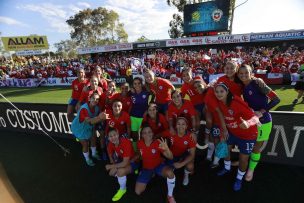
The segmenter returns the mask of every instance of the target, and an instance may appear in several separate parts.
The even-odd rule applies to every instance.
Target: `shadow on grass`
[[[1,93],[6,97],[14,97],[25,96],[34,94],[38,94],[44,92],[50,92],[52,91],[65,90],[69,88],[65,87],[51,87],[53,88],[47,87],[38,87],[36,88],[13,88],[15,89],[5,88],[6,93],[1,91]]]
[[[276,107],[276,111],[293,111],[295,109],[295,105],[291,104],[287,104],[289,105],[285,105],[279,106],[277,109]]]

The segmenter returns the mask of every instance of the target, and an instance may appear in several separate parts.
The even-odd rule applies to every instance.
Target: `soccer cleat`
[[[173,196],[167,196],[168,203],[176,203],[176,202]]]
[[[235,191],[239,191],[241,189],[242,185],[242,180],[236,179],[236,180],[233,186],[233,190]]]
[[[97,154],[92,155],[93,158],[100,161],[101,160],[102,160],[100,156]]]
[[[87,159],[86,161],[87,165],[91,166],[95,166],[95,163],[91,160],[93,159]]]
[[[119,189],[115,195],[113,196],[112,201],[119,201],[123,196],[126,192],[126,189],[122,190],[123,189]]]
[[[211,169],[214,169],[218,167],[220,165],[217,163],[218,164],[212,163],[210,166]]]
[[[252,181],[254,172],[253,170],[248,169],[245,176],[245,180],[249,182]]]
[[[137,169],[133,172],[137,175],[139,172],[139,170]]]
[[[296,99],[291,103],[295,105],[298,101],[298,99]]]
[[[224,175],[229,173],[231,171],[229,170],[228,170],[224,168],[218,172],[217,175],[218,176],[224,176]]]
[[[189,175],[184,175],[183,182],[182,184],[185,186],[187,186],[189,183]]]

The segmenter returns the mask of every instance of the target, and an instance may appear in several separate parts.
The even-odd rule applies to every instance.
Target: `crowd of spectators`
[[[243,47],[237,46],[230,50],[218,49],[199,49],[199,47],[177,48],[133,51],[127,51],[104,53],[97,55],[92,58],[70,59],[54,58],[34,56],[24,57],[15,57],[11,59],[0,58],[0,79],[13,78],[23,79],[27,78],[70,77],[76,76],[76,70],[81,67],[85,70],[88,77],[97,65],[101,67],[112,76],[130,76],[131,73],[141,73],[143,65],[147,66],[155,72],[156,76],[160,76],[166,78],[175,73],[179,78],[182,67],[191,67],[194,73],[198,73],[204,75],[222,73],[224,65],[228,60],[234,60],[239,63],[246,63],[255,68],[254,72],[279,73],[296,73],[301,65],[304,64],[304,51],[295,46],[291,46],[286,49],[282,49],[278,47]]]

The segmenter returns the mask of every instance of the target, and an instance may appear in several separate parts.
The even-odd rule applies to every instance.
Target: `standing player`
[[[235,191],[239,191],[241,189],[243,177],[247,169],[249,156],[251,153],[257,137],[257,124],[259,121],[252,111],[244,101],[240,98],[232,95],[225,83],[220,83],[215,86],[215,93],[216,97],[219,101],[219,107],[224,116],[225,120],[229,133],[229,137],[227,141],[229,148],[228,155],[225,159],[224,164],[224,169],[218,172],[218,176],[224,175],[231,171],[230,151],[233,145],[237,145],[240,151],[239,156],[239,166],[237,176],[233,188]]]
[[[138,139],[138,132],[142,123],[143,117],[148,107],[148,102],[150,94],[149,92],[143,89],[143,86],[142,79],[138,77],[135,77],[133,81],[133,86],[134,90],[131,94],[132,106],[130,113],[131,125],[131,133],[134,144]],[[135,143],[134,146],[136,146]]]
[[[130,88],[128,83],[123,83],[122,85],[121,83],[120,90],[121,91],[120,93],[116,93],[113,97],[114,100],[120,100],[122,102],[123,106],[122,110],[128,113],[130,113],[130,112],[132,105],[132,101],[131,97]]]
[[[280,100],[275,92],[271,88],[264,84],[264,88],[259,87],[253,78],[252,69],[249,65],[242,65],[238,71],[238,76],[245,86],[244,88],[243,95],[244,99],[248,104],[255,112],[255,115],[259,117],[259,120],[261,124],[258,128],[258,136],[252,152],[250,156],[249,168],[248,169],[245,178],[246,181],[251,181],[253,177],[254,170],[260,159],[261,155],[261,148],[264,142],[268,140],[272,127],[272,118],[269,110],[278,104]]]
[[[170,134],[169,130],[169,125],[167,120],[163,114],[159,113],[157,109],[157,105],[154,103],[150,103],[148,109],[148,113],[144,116],[143,120],[143,124],[148,124],[151,128],[156,139],[163,137],[164,138],[169,136]]]
[[[85,73],[84,69],[81,68],[77,70],[77,76],[79,77],[74,80],[73,81],[71,86],[72,88],[72,95],[68,103],[67,112],[67,114],[69,121],[72,121],[74,116],[74,113],[76,109],[76,106],[80,97],[82,91],[84,87],[88,82],[88,81],[85,77]]]
[[[103,90],[103,92],[106,92],[108,88],[108,83],[107,81],[103,76],[101,67],[97,66],[96,67],[94,73],[94,74],[98,79],[98,86],[100,86]]]
[[[144,71],[144,75],[148,90],[150,90],[155,96],[155,103],[157,104],[159,112],[165,115],[166,115],[168,109],[168,105],[171,99],[171,91],[176,89],[174,87],[168,80],[162,78],[156,77],[155,76],[152,70],[145,68]]]
[[[189,184],[189,174],[194,172],[194,161],[195,155],[196,143],[192,138],[189,132],[187,132],[187,122],[188,122],[186,118],[182,117],[178,117],[177,119],[176,126],[176,131],[177,133],[173,135],[171,134],[169,137],[171,143],[170,150],[172,151],[173,155],[173,160],[169,160],[170,165],[177,169],[184,167],[185,167],[184,172],[183,185],[186,185],[185,186]]]
[[[298,71],[299,77],[299,79],[296,83],[294,88],[297,92],[298,94],[296,99],[292,102],[294,105],[297,104],[298,100],[302,97],[302,104],[304,101],[304,64],[302,64]]]
[[[126,192],[126,189],[127,175],[134,172],[138,167],[138,164],[134,162],[135,156],[131,141],[128,139],[119,136],[118,130],[114,128],[110,128],[108,134],[109,143],[107,147],[110,163],[105,166],[106,170],[109,171],[109,175],[117,178],[120,188],[114,196],[113,195],[112,201],[119,201]]]
[[[99,159],[99,157],[96,150],[96,140],[94,135],[93,137],[93,133],[94,125],[102,120],[106,120],[107,116],[104,112],[99,114],[99,109],[97,103],[98,105],[99,96],[96,92],[90,96],[89,101],[89,102],[81,106],[78,112],[71,125],[71,129],[73,133],[73,134],[80,142],[82,146],[82,152],[87,164],[90,166],[94,166],[95,164],[89,156],[89,140],[90,140],[92,155],[93,158]]]
[[[150,181],[154,174],[167,178],[167,183],[168,193],[167,198],[169,203],[175,203],[175,200],[173,196],[173,192],[175,185],[175,176],[173,172],[172,168],[166,165],[163,160],[162,155],[168,159],[172,159],[173,155],[168,147],[167,142],[163,139],[159,140],[159,139],[155,140],[152,129],[146,125],[142,127],[141,134],[142,139],[138,141],[137,147],[142,159],[142,169],[136,181],[135,190],[136,194],[140,195],[141,193],[145,191],[147,185]]]

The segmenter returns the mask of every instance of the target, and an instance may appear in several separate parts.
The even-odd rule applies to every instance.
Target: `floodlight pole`
[[[245,0],[244,2],[234,7],[235,1],[232,6],[233,6],[231,15],[231,19],[229,29],[229,33],[231,36],[232,32],[232,28],[234,16],[234,10],[239,7],[243,5],[249,1],[250,0]]]

